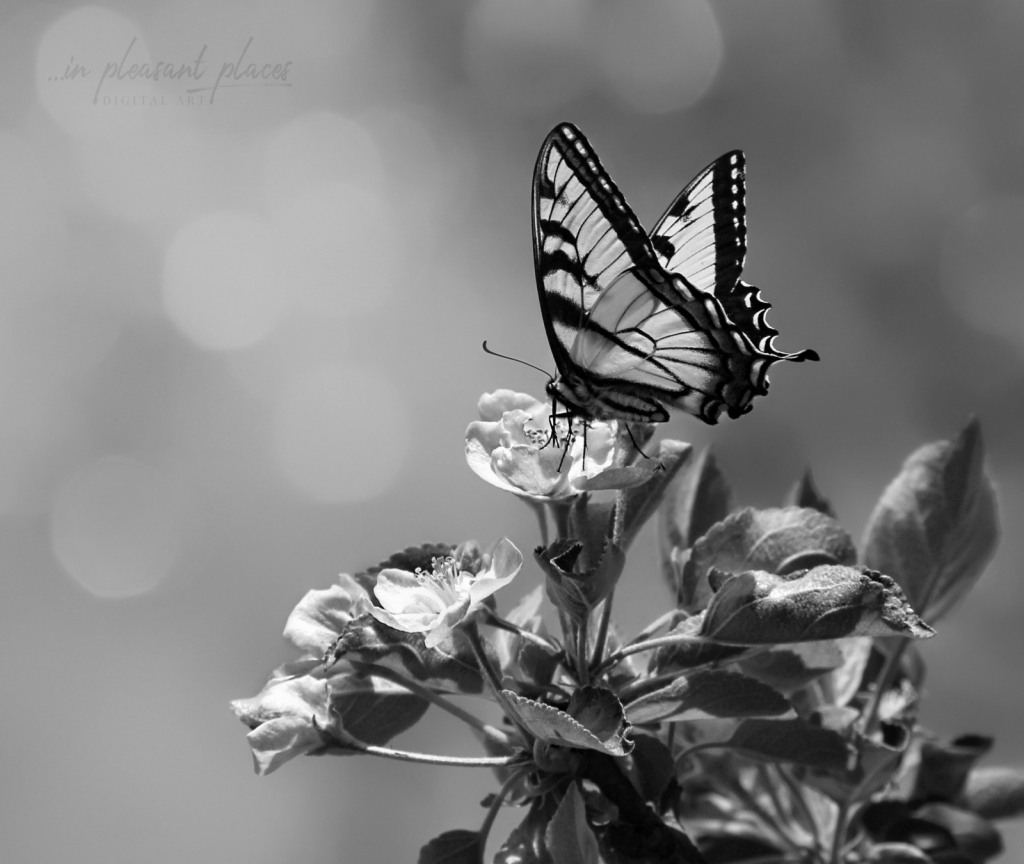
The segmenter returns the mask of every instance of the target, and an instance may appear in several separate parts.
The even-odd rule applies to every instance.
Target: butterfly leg
[[[630,425],[628,421],[622,421],[625,426],[626,430],[631,441],[636,450],[646,459],[652,458],[645,453],[634,437]]]

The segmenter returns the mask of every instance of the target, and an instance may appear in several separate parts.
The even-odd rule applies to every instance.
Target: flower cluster
[[[976,767],[993,742],[980,735],[940,740],[917,722],[924,665],[915,647],[972,587],[995,549],[998,533],[994,492],[985,471],[979,426],[973,422],[954,440],[927,445],[913,454],[881,497],[859,550],[807,475],[777,508],[733,507],[730,488],[712,457],[676,440],[651,441],[652,428],[615,421],[572,424],[526,394],[500,390],[479,400],[480,419],[466,430],[466,462],[486,482],[520,497],[538,513],[541,537],[533,555],[542,583],[502,617],[493,598],[523,569],[523,554],[506,538],[485,551],[472,542],[411,547],[372,568],[305,595],[288,620],[284,635],[304,654],[278,669],[258,696],[231,704],[245,724],[259,773],[269,773],[297,754],[359,753],[431,763],[473,764],[494,770],[499,784],[477,831],[444,831],[420,850],[420,864],[473,864],[484,861],[491,825],[500,806],[522,807],[522,821],[507,839],[491,844],[497,864],[726,862],[828,864],[920,862],[977,864],[998,855],[1001,839],[991,821],[1024,812],[1024,772]],[[444,710],[484,742],[487,754],[474,758],[408,753],[385,745],[421,719],[429,704]],[[661,578],[675,602],[639,633],[625,639],[612,622],[612,599],[625,578]],[[661,573],[633,572],[626,566],[630,546],[650,519],[657,521]],[[492,726],[449,698],[454,694],[482,695],[500,707],[505,723]],[[553,605],[559,632],[550,633],[541,615],[545,600]]]

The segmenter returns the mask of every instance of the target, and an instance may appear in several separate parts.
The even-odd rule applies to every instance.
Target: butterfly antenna
[[[547,376],[549,380],[553,380],[554,376],[549,373],[545,370],[537,366],[526,361],[496,352],[488,348],[486,340],[482,344],[484,352],[492,356],[498,357],[522,364],[541,372]]]

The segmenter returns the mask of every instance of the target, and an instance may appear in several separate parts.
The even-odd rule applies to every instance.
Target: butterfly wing
[[[767,368],[779,360],[801,361],[818,359],[816,352],[807,350],[790,354],[776,351],[772,343],[778,332],[767,323],[766,314],[771,307],[762,297],[759,289],[740,280],[746,253],[745,157],[742,151],[735,150],[722,155],[699,173],[674,200],[651,232],[651,241],[660,262],[667,270],[698,290],[715,294],[728,317],[767,361],[758,368],[762,371],[754,383],[756,393],[763,394],[767,389]]]
[[[735,286],[740,276],[746,255],[745,192],[745,157],[739,150],[724,154],[701,171],[674,200],[651,233],[653,247],[666,270],[681,277],[698,290],[721,296]]]
[[[542,311],[548,338],[560,372],[566,371],[574,341],[586,325],[595,302],[627,272],[648,271],[648,279],[665,279],[647,235],[610,177],[604,170],[585,137],[572,124],[563,123],[548,135],[538,157],[533,184],[533,224],[535,268]]]

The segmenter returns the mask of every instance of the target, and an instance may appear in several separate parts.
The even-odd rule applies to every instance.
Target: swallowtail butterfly
[[[749,411],[753,397],[767,392],[769,366],[780,360],[818,360],[813,350],[781,354],[771,346],[777,333],[764,319],[769,306],[757,288],[739,280],[746,252],[744,158],[740,150],[727,153],[709,165],[679,194],[648,237],[583,134],[573,124],[562,123],[547,136],[538,156],[533,183],[533,230],[536,277],[545,327],[558,371],[546,391],[569,416],[590,419],[661,422],[669,419],[668,408],[679,409],[714,424],[724,410],[733,419]]]

